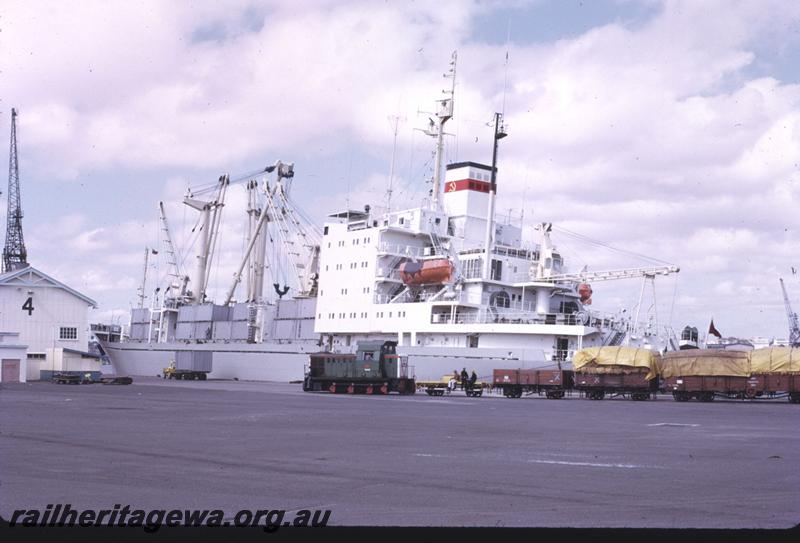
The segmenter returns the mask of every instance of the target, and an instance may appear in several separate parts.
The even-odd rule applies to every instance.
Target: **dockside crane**
[[[782,278],[780,278],[780,282],[789,325],[789,347],[800,347],[800,325],[798,321],[798,315],[792,310],[787,292]]]
[[[19,173],[17,155],[16,124],[17,112],[12,107],[12,115],[10,145],[7,226],[5,242],[3,253],[2,272],[9,272],[29,267],[27,260],[27,253],[24,242],[21,220],[23,216],[20,197]]]

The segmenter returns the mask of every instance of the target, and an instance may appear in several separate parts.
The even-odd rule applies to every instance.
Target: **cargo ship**
[[[669,343],[677,350],[677,338],[636,312],[605,313],[592,309],[591,282],[637,278],[647,281],[679,271],[674,265],[570,273],[550,237],[553,224],[538,224],[539,242],[523,242],[522,226],[499,222],[494,212],[498,184],[497,143],[505,136],[501,114],[495,114],[493,163],[457,162],[443,167],[445,125],[453,116],[454,84],[437,103],[437,113],[426,133],[437,141],[431,197],[416,208],[378,212],[370,206],[333,212],[321,229],[312,224],[289,196],[294,165],[279,162],[254,176],[232,180],[223,175],[213,187],[186,195],[184,203],[200,212],[201,232],[194,280],[177,268],[158,306],[134,308],[128,335],[119,341],[99,340],[118,373],[156,375],[181,351],[212,351],[210,377],[283,381],[302,381],[310,352],[355,352],[359,341],[397,341],[397,352],[418,379],[431,380],[464,368],[490,379],[495,367],[568,367],[574,353],[587,346],[632,345],[661,350]],[[242,182],[248,192],[248,244],[226,298],[215,304],[206,298],[205,288],[221,210],[228,187]],[[284,268],[294,270],[291,286],[272,276],[273,289],[264,289],[265,275],[275,270],[264,266],[268,238],[295,258]],[[448,76],[455,80],[455,55]],[[212,192],[213,199],[197,199]],[[162,212],[165,233],[170,233]]]

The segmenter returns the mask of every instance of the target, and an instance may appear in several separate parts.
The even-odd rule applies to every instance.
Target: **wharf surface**
[[[135,378],[134,385],[61,385],[45,382],[0,385],[0,516],[8,520],[12,510],[39,508],[62,502],[81,509],[112,509],[116,503],[143,509],[221,509],[231,516],[240,509],[331,509],[329,525],[370,526],[599,527],[684,528],[789,528],[800,521],[800,407],[785,400],[675,403],[669,396],[643,402],[620,399],[593,401],[574,396],[555,401],[536,396],[510,400],[494,393],[469,399],[460,391],[448,396],[368,396],[302,392],[300,384],[229,381],[166,381],[155,378]]]

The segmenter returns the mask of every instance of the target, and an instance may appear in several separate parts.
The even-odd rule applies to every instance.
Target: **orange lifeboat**
[[[585,305],[591,305],[592,301],[591,302],[591,297],[593,292],[589,284],[583,283],[578,286],[578,293],[580,297],[580,301]]]
[[[450,281],[454,270],[453,264],[448,259],[441,258],[415,262],[411,261],[403,262],[399,267],[400,276],[403,282],[408,285],[442,284]]]

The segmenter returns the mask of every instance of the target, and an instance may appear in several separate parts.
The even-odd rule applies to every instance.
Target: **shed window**
[[[61,340],[77,340],[77,327],[60,327],[60,331],[59,338]]]

